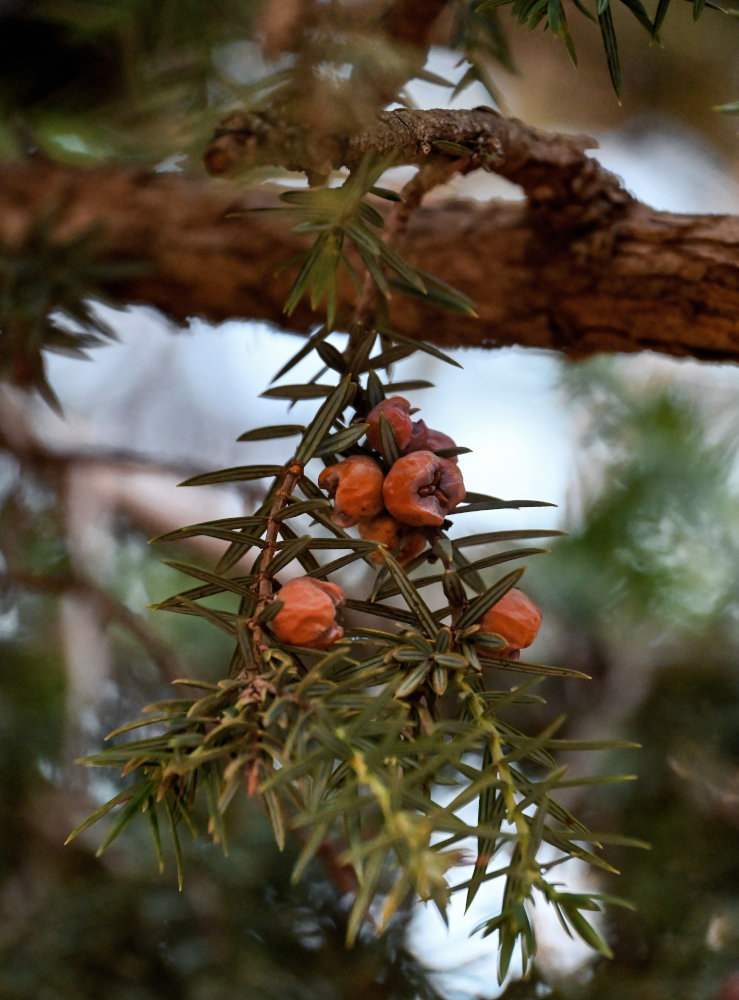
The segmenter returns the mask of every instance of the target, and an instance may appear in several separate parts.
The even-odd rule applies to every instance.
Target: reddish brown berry
[[[425,422],[421,419],[412,422],[412,430],[410,440],[403,450],[404,453],[425,449],[430,450],[427,446],[427,441],[429,430]]]
[[[386,507],[390,514],[403,524],[418,526],[440,526],[448,513],[455,509],[464,497],[465,489],[461,473],[455,464],[424,449],[404,456],[394,463],[384,481],[383,492]]]
[[[401,451],[406,448],[411,439],[413,428],[410,403],[404,397],[394,396],[383,400],[370,411],[367,417],[368,424],[367,437],[368,442],[375,451],[381,452],[379,425],[381,416],[385,416],[391,423],[398,447]]]
[[[379,514],[384,508],[382,487],[384,478],[382,467],[372,457],[352,456],[341,462],[327,467],[319,475],[318,484],[335,501],[332,516],[333,521],[341,527],[350,527],[357,524],[360,519],[369,519]]]
[[[448,435],[441,431],[427,428],[424,421],[420,420],[413,423],[413,430],[409,444],[403,450],[405,454],[420,450],[428,450],[434,452],[443,449],[456,448],[456,442]],[[447,459],[457,465],[458,461],[457,456],[453,456]]]
[[[426,543],[426,536],[423,531],[412,529],[402,524],[386,512],[368,521],[360,521],[358,526],[360,537],[380,542],[389,549],[399,563],[403,565],[409,562],[422,551]],[[384,562],[382,552],[378,550],[370,555],[371,560],[380,563]]]
[[[536,637],[542,620],[541,612],[531,599],[520,590],[512,588],[479,619],[482,631],[495,633],[503,638],[507,644],[502,648],[491,651],[491,655],[498,656],[511,657],[520,650],[531,645]]]
[[[284,605],[271,621],[272,630],[279,641],[287,644],[320,649],[327,649],[343,636],[343,628],[335,622],[335,611],[345,604],[345,596],[341,587],[333,583],[305,576],[289,580],[282,587],[277,595]]]

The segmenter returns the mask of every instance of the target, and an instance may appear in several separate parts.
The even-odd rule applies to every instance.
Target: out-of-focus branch
[[[256,31],[267,59],[291,53],[291,71],[270,96],[270,110],[241,118],[253,123],[248,136],[258,134],[260,143],[270,131],[269,145],[276,141],[282,148],[281,158],[270,162],[290,162],[317,182],[324,180],[339,157],[344,137],[360,131],[387,106],[398,100],[406,83],[423,72],[436,21],[451,0],[367,0],[359,4],[321,4],[288,0],[263,0]],[[214,145],[205,156],[213,173],[222,173],[230,158],[229,150]],[[343,64],[353,66],[348,79],[341,79],[341,73],[323,71],[328,59],[336,67]],[[255,144],[242,133],[230,135],[232,146],[250,150]]]
[[[92,600],[97,606],[106,622],[112,622],[120,625],[136,638],[165,678],[170,681],[182,676],[182,669],[178,661],[169,648],[143,619],[114,598],[95,582],[73,574],[50,574],[36,573],[20,570],[11,570],[0,573],[0,586],[34,591],[56,597],[77,594]]]
[[[596,169],[595,187],[603,191],[602,211],[580,229],[563,223],[558,210],[532,212],[528,204],[439,203],[416,210],[410,221],[402,250],[411,262],[453,284],[475,301],[479,319],[443,313],[400,294],[390,301],[391,320],[399,333],[447,346],[494,347],[517,345],[554,349],[578,358],[595,353],[653,350],[670,355],[739,363],[739,219],[731,216],[696,216],[659,212],[630,198],[617,207],[608,194],[610,181],[601,182]],[[249,209],[276,204],[272,193],[243,193],[222,182],[196,180],[180,175],[150,175],[109,167],[89,171],[48,162],[0,164],[0,242],[11,252],[41,210],[60,204],[59,238],[104,222],[103,254],[111,259],[145,262],[146,275],[106,283],[105,291],[113,302],[151,304],[179,323],[197,315],[216,322],[239,317],[267,321],[298,332],[309,330],[319,319],[303,301],[288,320],[282,310],[295,271],[276,269],[309,244],[306,237],[293,234],[272,214],[250,214]],[[542,165],[548,155],[552,177],[556,177],[557,142],[550,138],[539,143],[531,137],[540,157],[530,176],[547,174]],[[562,154],[566,163],[584,163],[570,178],[587,178],[584,150],[575,155],[571,148]],[[355,304],[355,290],[349,281],[339,291],[346,320]],[[588,202],[579,205],[580,220],[588,219]]]

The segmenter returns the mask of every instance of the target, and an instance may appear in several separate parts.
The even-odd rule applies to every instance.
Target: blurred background
[[[251,509],[258,498],[249,490],[176,490],[176,483],[193,473],[277,456],[234,440],[242,431],[286,417],[281,403],[258,398],[295,346],[295,338],[247,322],[176,330],[151,310],[98,308],[120,339],[94,352],[91,363],[49,354],[47,376],[63,407],[63,417],[17,388],[0,391],[0,1000],[198,1000],[208,998],[482,998],[577,1000],[735,1000],[739,995],[739,375],[736,368],[644,356],[570,363],[542,351],[457,352],[463,372],[424,359],[411,369],[438,386],[412,399],[472,454],[461,459],[467,487],[501,496],[547,500],[557,507],[487,516],[478,527],[564,528],[568,533],[528,566],[524,586],[545,612],[535,658],[587,672],[593,680],[544,683],[546,702],[527,723],[539,727],[565,711],[567,737],[635,739],[643,749],[573,760],[572,769],[636,774],[637,780],[578,795],[569,805],[592,827],[649,841],[651,851],[608,849],[620,876],[595,883],[634,902],[636,911],[609,910],[601,926],[614,951],[613,961],[596,960],[537,912],[540,954],[532,980],[495,985],[495,941],[465,940],[470,922],[455,912],[449,932],[421,907],[404,912],[380,940],[368,935],[350,953],[343,947],[346,901],[318,862],[299,887],[289,885],[292,845],[281,856],[260,811],[241,803],[232,807],[228,856],[204,838],[187,845],[185,889],[178,894],[173,864],[160,875],[147,829],[131,830],[100,858],[95,853],[104,831],[96,829],[64,847],[70,829],[117,788],[114,778],[76,765],[114,727],[169,693],[172,677],[220,678],[231,652],[218,631],[197,620],[147,611],[147,605],[176,592],[184,580],[161,559],[213,563],[208,546],[150,546],[148,538],[181,525]],[[215,63],[248,80],[259,69],[256,52],[225,41],[250,29],[250,4],[197,2],[157,5],[157,24],[146,3],[10,3],[0,4],[0,153],[15,156],[20,132],[50,153],[86,161],[111,156],[194,170],[213,121]],[[710,108],[739,98],[737,23],[709,9],[694,26],[690,4],[672,4],[659,48],[617,15],[625,86],[621,105],[611,91],[597,33],[575,24],[580,68],[575,71],[558,40],[516,30],[507,11],[501,15],[520,74],[493,68],[498,95],[509,112],[541,127],[594,133],[602,144],[598,156],[638,197],[656,207],[685,212],[739,213],[736,120]],[[517,195],[494,182],[455,187],[456,196]],[[420,84],[411,93],[422,107],[445,103],[444,89]],[[436,49],[428,66],[441,76],[453,73],[453,59]],[[490,95],[473,88],[458,104],[490,103]],[[571,869],[566,878],[575,887],[594,875]]]

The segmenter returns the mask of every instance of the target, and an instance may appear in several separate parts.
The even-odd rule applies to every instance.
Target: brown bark
[[[478,320],[444,313],[397,293],[390,312],[397,332],[447,345],[496,347],[515,344],[553,349],[578,357],[598,352],[654,350],[667,354],[739,362],[739,219],[727,216],[689,216],[657,212],[626,197],[623,204],[607,199],[607,209],[588,218],[584,228],[545,197],[535,212],[529,204],[442,204],[421,208],[411,216],[404,250],[410,260],[459,288],[477,302]],[[174,174],[145,175],[112,167],[86,170],[40,161],[0,164],[0,243],[13,250],[41,210],[58,207],[56,238],[62,240],[102,222],[101,259],[142,261],[148,270],[142,277],[108,281],[103,289],[113,302],[150,304],[180,323],[196,315],[216,322],[237,317],[266,321],[302,332],[321,319],[302,303],[288,321],[281,309],[295,270],[274,277],[277,267],[307,243],[292,234],[280,214],[236,214],[275,200],[268,193],[246,194],[222,181],[196,180]],[[352,289],[347,282],[342,291],[342,306],[349,312]]]

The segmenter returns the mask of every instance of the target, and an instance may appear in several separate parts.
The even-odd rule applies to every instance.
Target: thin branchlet
[[[272,598],[274,591],[274,581],[267,568],[275,554],[279,536],[279,522],[278,517],[292,497],[293,492],[303,473],[303,466],[298,463],[291,463],[285,470],[280,484],[275,494],[275,498],[267,517],[264,539],[265,543],[258,564],[255,587],[257,602],[249,624],[252,632],[252,641],[256,664],[262,663],[262,655],[267,647],[262,626],[256,620]],[[255,673],[255,669],[244,666],[238,676],[242,679],[251,678]]]

